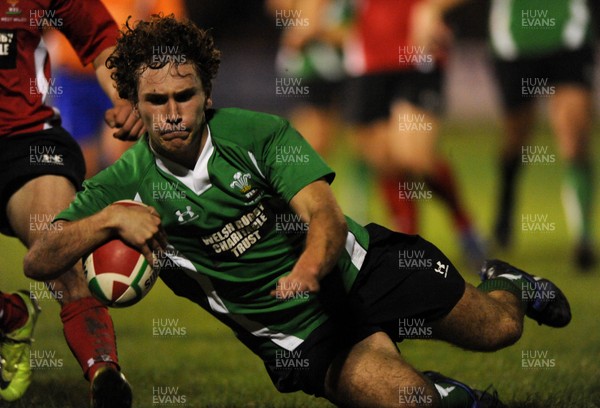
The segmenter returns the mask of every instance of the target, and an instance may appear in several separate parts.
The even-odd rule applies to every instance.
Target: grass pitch
[[[527,165],[520,183],[520,198],[516,213],[514,245],[510,251],[491,253],[527,270],[554,279],[570,299],[574,318],[566,329],[552,329],[527,321],[523,338],[515,345],[496,353],[472,353],[435,341],[405,341],[399,345],[404,357],[420,369],[434,369],[479,388],[493,384],[510,408],[600,408],[600,295],[600,271],[583,275],[572,267],[572,248],[563,214],[560,198],[562,167],[548,130],[541,127],[531,145],[548,147],[547,154],[556,154],[556,163]],[[134,406],[138,408],[159,407],[330,407],[329,402],[299,394],[279,395],[271,384],[261,362],[238,342],[228,329],[191,302],[175,297],[160,281],[143,302],[131,308],[111,311],[116,326],[121,364],[134,389]],[[24,407],[79,408],[87,406],[88,389],[80,370],[64,341],[57,306],[40,284],[24,279],[21,265],[24,249],[15,239],[0,237],[0,288],[6,292],[22,288],[33,290],[40,297],[42,310],[31,357],[35,367],[33,384],[23,399],[12,404],[0,402],[0,407]],[[483,234],[487,237],[492,223],[497,176],[495,166],[499,141],[497,129],[493,123],[478,125],[452,124],[445,127],[442,138],[442,148],[455,166],[463,195]],[[329,159],[339,175],[334,187],[346,212],[362,221],[369,219],[387,224],[387,214],[374,188],[347,163],[348,152],[339,150]],[[443,249],[472,284],[477,282],[475,275],[461,258],[459,244],[445,210],[435,199],[421,203],[422,234]],[[551,232],[532,231],[520,224],[530,216],[553,227]],[[600,198],[596,201],[595,214],[600,213]],[[597,142],[594,157],[600,157]]]

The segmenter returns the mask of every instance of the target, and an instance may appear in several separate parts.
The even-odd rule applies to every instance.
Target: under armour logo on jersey
[[[437,268],[434,269],[434,271],[445,276],[443,277],[446,278],[449,267],[449,265],[446,265],[439,261],[437,261]]]
[[[178,210],[174,213],[177,215],[179,223],[186,223],[198,218],[198,214],[197,216],[192,210],[192,206],[186,206],[186,210],[184,211]]]
[[[251,177],[250,173],[243,173],[238,171],[238,172],[234,174],[233,179],[234,177],[234,180],[230,185],[231,188],[236,188],[236,187],[243,193],[245,193],[249,191],[252,187],[248,181],[252,178]]]

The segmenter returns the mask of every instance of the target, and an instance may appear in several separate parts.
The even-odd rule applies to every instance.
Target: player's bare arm
[[[116,138],[123,140],[136,140],[145,132],[145,128],[141,120],[135,111],[132,104],[128,101],[119,97],[111,77],[112,71],[107,68],[105,64],[108,57],[114,50],[114,47],[109,47],[101,52],[94,60],[93,64],[96,74],[97,79],[103,90],[113,103],[113,107],[105,112],[105,120],[108,125],[117,131],[112,135]]]
[[[303,221],[308,223],[308,230],[304,252],[299,258],[291,273],[279,280],[278,289],[272,293],[279,297],[286,298],[293,295],[291,287],[298,291],[307,291],[314,293],[319,291],[319,281],[325,277],[330,271],[338,259],[340,254],[343,249],[347,232],[347,224],[327,181],[319,180],[308,185],[298,192],[293,198],[290,203],[295,212],[300,216]]]
[[[442,51],[451,44],[453,37],[452,32],[448,26],[444,23],[444,14],[465,3],[470,0],[428,0],[417,3],[414,7],[411,18],[411,40],[414,46],[424,47],[427,52],[435,54]]]
[[[34,245],[25,258],[24,263],[25,274],[30,278],[40,280],[54,279],[70,268],[84,256],[103,243],[111,239],[119,238],[141,252],[150,263],[152,262],[152,252],[166,248],[167,243],[165,234],[160,225],[160,218],[152,207],[133,207],[109,206],[101,211],[89,217],[73,222],[58,220],[59,232],[54,234],[47,234]]]

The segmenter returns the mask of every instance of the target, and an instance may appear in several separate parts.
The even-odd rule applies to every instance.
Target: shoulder
[[[280,116],[248,110],[236,108],[224,108],[222,109],[212,110],[207,112],[211,135],[216,142],[222,141],[231,142],[240,145],[244,145],[248,146],[268,139],[277,133],[289,127],[289,122]]]
[[[147,138],[145,134],[140,140],[122,154],[122,156],[113,164],[97,174],[97,175],[88,180],[87,184],[99,184],[111,186],[128,187],[137,186],[145,177],[145,176],[154,165],[154,157],[148,145]]]

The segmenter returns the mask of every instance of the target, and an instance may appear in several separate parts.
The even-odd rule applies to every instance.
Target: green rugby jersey
[[[586,0],[492,0],[489,26],[492,48],[498,57],[505,60],[513,60],[519,57],[525,57],[541,55],[561,50],[576,50],[592,43],[593,37],[592,32],[590,11]]]
[[[280,277],[290,272],[303,248],[307,227],[292,210],[288,203],[298,191],[313,181],[323,178],[331,182],[335,176],[331,170],[288,122],[276,116],[238,109],[220,109],[207,112],[209,137],[195,167],[191,170],[153,154],[145,137],[128,150],[116,163],[84,183],[84,191],[78,193],[70,207],[58,215],[56,219],[75,220],[89,216],[118,200],[131,199],[153,206],[161,216],[163,226],[168,236],[169,247],[162,262],[177,267],[181,279],[195,282],[199,293],[192,295],[194,300],[233,329],[243,342],[262,358],[272,358],[278,346],[288,350],[297,348],[310,333],[328,318],[315,295],[305,295],[284,302],[269,295]],[[365,258],[369,239],[366,230],[348,218],[349,231],[344,251],[332,273],[339,273],[347,291],[351,286]]]

